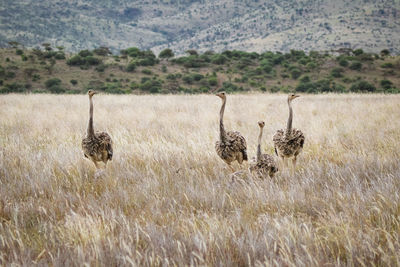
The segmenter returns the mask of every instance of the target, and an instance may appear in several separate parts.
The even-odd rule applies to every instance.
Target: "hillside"
[[[361,48],[368,52],[378,52],[386,48],[397,55],[400,51],[400,2],[392,0],[376,1],[363,0],[349,1],[340,0],[336,1],[305,0],[301,1],[288,0],[284,1],[272,0],[263,1],[255,0],[236,1],[196,0],[133,1],[119,0],[110,2],[105,0],[93,1],[57,1],[5,0],[0,2],[0,46],[6,47],[8,41],[17,41],[32,48],[46,41],[55,46],[64,46],[67,51],[77,51],[88,48],[92,49],[100,45],[109,47],[115,52],[121,49],[134,46],[144,49],[151,49],[157,53],[168,46],[181,55],[186,49],[196,49],[202,52],[209,50],[221,51],[226,50],[240,50],[262,52],[267,50],[287,52],[291,49],[304,50],[328,50],[346,47],[354,49]]]
[[[262,91],[286,93],[292,91],[312,93],[327,92],[374,92],[397,93],[400,88],[400,56],[391,56],[386,49],[379,54],[367,53],[360,49],[354,50],[342,50],[342,54],[329,54],[313,51],[308,54],[300,50],[292,50],[287,54],[268,52],[259,54],[233,50],[228,50],[221,53],[199,53],[195,50],[187,50],[187,56],[175,57],[173,51],[169,49],[164,50],[157,56],[149,50],[144,51],[134,47],[123,50],[117,55],[112,55],[107,48],[101,47],[94,50],[83,50],[76,54],[67,54],[60,48],[53,48],[48,45],[42,49],[24,50],[17,47],[4,49],[0,49],[0,93],[21,92],[84,93],[90,88],[110,93],[133,93],[137,94],[150,93],[207,93],[220,89],[229,92]]]

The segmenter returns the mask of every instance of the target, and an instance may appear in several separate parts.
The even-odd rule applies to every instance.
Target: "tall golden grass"
[[[114,140],[114,158],[103,175],[96,179],[94,165],[83,157],[80,144],[86,130],[88,118],[88,96],[2,95],[0,102],[0,265],[7,265],[134,265],[274,265],[295,266],[376,265],[400,265],[400,97],[377,95],[332,95],[304,96],[294,101],[294,127],[301,129],[306,137],[305,147],[299,158],[296,172],[281,171],[272,179],[260,179],[244,174],[232,181],[229,170],[215,152],[214,144],[218,137],[218,114],[221,102],[219,98],[209,95],[185,96],[125,96],[95,95],[94,100],[94,130],[106,130]],[[273,154],[272,136],[276,130],[285,127],[288,113],[285,95],[253,95],[228,96],[225,120],[227,129],[240,131],[247,138],[249,158],[255,155],[259,120],[265,120],[263,152]]]

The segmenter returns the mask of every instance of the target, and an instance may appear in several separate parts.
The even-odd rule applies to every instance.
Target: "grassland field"
[[[215,152],[214,145],[218,138],[218,122],[220,99],[212,95],[125,95],[121,96],[100,94],[94,96],[94,130],[108,131],[114,141],[114,157],[103,174],[96,179],[94,165],[82,156],[81,143],[87,128],[89,103],[87,95],[0,95],[0,265],[101,266],[157,266],[161,265],[248,266],[400,266],[400,95],[365,95],[347,94],[303,95],[293,102],[294,116],[293,126],[303,131],[307,137],[294,174],[284,168],[272,179],[260,179],[245,173],[232,180],[231,172]],[[246,137],[249,157],[255,157],[258,129],[257,121],[262,120],[266,122],[262,146],[264,153],[273,154],[272,137],[276,130],[285,127],[288,114],[285,94],[243,94],[228,95],[225,117],[226,130],[238,130]],[[233,165],[236,170],[247,170],[249,163],[243,166]]]

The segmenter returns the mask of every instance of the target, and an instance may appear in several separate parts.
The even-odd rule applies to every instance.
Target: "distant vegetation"
[[[93,50],[83,50],[75,54],[67,54],[62,47],[53,48],[45,42],[42,49],[27,50],[17,43],[12,41],[10,48],[0,50],[0,93],[21,93],[25,92],[40,93],[84,93],[89,89],[118,94],[137,93],[208,93],[219,89],[229,92],[259,91],[266,92],[289,92],[318,93],[330,92],[345,93],[349,92],[366,93],[400,93],[400,56],[391,56],[388,50],[383,50],[378,54],[365,53],[362,49],[342,49],[332,54],[313,51],[307,54],[303,51],[292,50],[288,53],[272,52],[268,51],[263,53],[247,52],[234,50],[217,53],[210,51],[201,54],[194,50],[186,50],[186,55],[176,57],[172,49],[166,49],[156,55],[151,51],[133,47],[122,50],[116,56],[106,47],[100,47]]]

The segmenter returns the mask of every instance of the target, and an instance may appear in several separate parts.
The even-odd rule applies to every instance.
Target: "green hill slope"
[[[47,46],[44,50],[35,49],[31,50],[16,48],[0,49],[0,93],[22,92],[85,93],[89,88],[111,93],[199,93],[212,92],[219,89],[230,92],[249,91],[287,92],[294,91],[311,93],[326,92],[378,92],[397,93],[400,88],[400,56],[391,56],[386,49],[379,54],[366,53],[362,50],[343,50],[335,55],[315,52],[306,53],[300,50],[293,50],[286,54],[269,52],[260,53],[229,50],[219,53],[207,52],[202,54],[194,50],[187,51],[187,56],[173,57],[172,50],[166,50],[157,57],[149,50],[144,51],[134,47],[122,50],[120,55],[111,55],[106,47],[93,50],[83,50],[76,54],[65,54],[62,48],[57,49]]]

